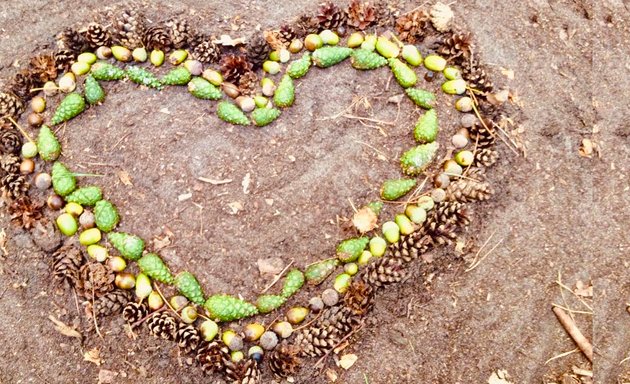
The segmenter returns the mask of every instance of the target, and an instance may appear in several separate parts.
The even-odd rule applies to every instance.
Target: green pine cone
[[[92,75],[88,75],[85,80],[84,87],[85,98],[90,105],[98,104],[104,101],[105,97],[105,92],[96,79]]]
[[[310,68],[312,62],[310,53],[306,52],[301,58],[294,61],[290,63],[287,69],[287,73],[291,78],[296,79],[300,78],[306,75]]]
[[[364,49],[357,49],[353,51],[351,58],[351,62],[352,66],[356,69],[363,70],[371,70],[387,65],[388,63],[387,59],[377,53],[376,52]]]
[[[51,174],[53,188],[56,194],[63,197],[73,192],[76,188],[76,178],[73,173],[68,170],[61,162],[54,162],[52,169],[52,176]]]
[[[130,234],[122,232],[114,232],[108,234],[108,239],[111,244],[119,251],[122,256],[129,260],[134,261],[138,260],[141,257],[145,247],[145,244],[143,240],[137,236]]]
[[[280,116],[281,112],[280,110],[273,108],[256,108],[251,114],[252,119],[255,125],[260,127],[265,126],[269,124],[275,120]]]
[[[193,302],[200,305],[204,304],[204,294],[202,289],[199,283],[193,274],[189,272],[185,271],[178,274],[175,278],[175,285],[181,294],[183,295]]]
[[[120,68],[106,62],[99,62],[94,64],[91,68],[91,73],[94,78],[99,81],[108,81],[121,80],[125,78],[126,74],[124,70]]]
[[[163,85],[155,75],[147,70],[141,67],[133,66],[127,67],[126,73],[129,79],[133,82],[137,84],[142,85],[160,90],[163,88]]]
[[[319,67],[326,68],[337,64],[343,61],[351,55],[353,51],[353,49],[347,47],[335,46],[325,46],[315,50],[312,55],[312,59],[315,64]]]
[[[79,204],[83,206],[93,206],[99,201],[103,198],[102,192],[100,188],[96,186],[89,186],[76,189],[74,192],[65,197],[66,202],[73,202]]]
[[[327,259],[311,265],[305,270],[304,274],[306,279],[310,283],[308,284],[317,285],[323,282],[334,270],[339,263],[339,260],[335,258],[336,259]]]
[[[384,182],[381,188],[381,196],[384,200],[391,201],[395,200],[405,195],[412,189],[416,186],[416,180],[412,179],[392,179]]]
[[[286,302],[286,298],[282,296],[274,295],[262,295],[258,297],[256,302],[256,306],[259,312],[263,314],[269,313],[273,311],[281,306]]]
[[[414,86],[417,82],[417,77],[414,71],[406,64],[400,60],[396,58],[389,59],[389,64],[392,71],[399,84],[404,88],[408,88]]]
[[[95,225],[96,223],[97,228],[106,233],[111,231],[115,228],[119,221],[119,215],[117,210],[115,206],[110,202],[106,200],[100,200],[95,204],[94,209]]]
[[[436,99],[435,95],[428,91],[422,89],[416,88],[407,88],[406,92],[409,98],[417,105],[425,109],[433,109]]]
[[[419,174],[426,169],[435,157],[438,147],[438,142],[433,142],[431,143],[418,145],[403,154],[400,160],[402,169],[405,174],[410,176],[414,176]]]
[[[196,97],[200,99],[209,100],[217,100],[221,99],[222,95],[221,90],[208,81],[201,77],[194,77],[188,84],[188,89],[191,94]]]
[[[157,254],[153,253],[148,253],[143,256],[137,261],[139,267],[141,271],[153,279],[167,284],[171,284],[174,282],[174,278],[166,265],[163,261]]]
[[[304,273],[303,273],[298,269],[294,269],[289,271],[285,278],[282,291],[282,297],[288,298],[293,295],[304,285],[305,279]]]
[[[367,204],[367,207],[373,211],[377,216],[381,214],[380,213],[384,205],[383,204],[381,201],[377,201]]]
[[[85,100],[81,94],[77,93],[70,93],[63,99],[57,108],[51,120],[51,125],[56,125],[63,122],[68,121],[73,118],[82,113],[85,109],[86,105]]]
[[[347,263],[356,261],[365,249],[369,242],[369,237],[361,237],[359,238],[354,238],[348,239],[343,241],[338,245],[336,250],[338,259],[343,263]]]
[[[204,306],[207,311],[210,318],[215,319],[221,322],[238,320],[258,314],[258,309],[252,304],[241,299],[232,296],[221,294],[215,295],[208,298],[204,304]]]
[[[184,67],[180,66],[171,70],[167,74],[163,76],[162,81],[161,79],[162,84],[171,85],[187,85],[191,81],[192,77],[191,73]]]
[[[295,96],[295,89],[294,84],[292,78],[288,75],[284,75],[277,87],[274,94],[274,102],[277,106],[282,108],[289,107],[294,104]]]
[[[231,124],[238,125],[242,125],[246,126],[251,124],[247,117],[239,107],[232,103],[226,101],[218,102],[217,109],[217,114],[220,119]]]
[[[417,142],[422,143],[430,143],[435,141],[437,137],[439,129],[438,122],[437,113],[435,109],[431,109],[420,117],[415,126],[414,131],[414,136]]]
[[[46,125],[42,125],[38,137],[37,142],[37,146],[38,152],[41,158],[45,161],[54,161],[58,159],[61,153],[61,146],[59,142],[50,128]]]

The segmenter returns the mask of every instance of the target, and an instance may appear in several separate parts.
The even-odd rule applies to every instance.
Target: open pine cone
[[[312,17],[308,15],[301,15],[297,20],[293,22],[293,28],[296,33],[298,38],[303,38],[309,34],[315,34],[319,32],[319,19],[316,17]],[[345,19],[345,13],[344,16]]]
[[[250,39],[247,45],[247,52],[246,56],[248,61],[252,64],[254,69],[261,67],[264,62],[268,59],[271,48],[264,37],[258,33],[256,36]]]
[[[172,44],[175,49],[181,49],[187,46],[192,46],[198,34],[196,30],[189,24],[187,20],[183,19],[172,18],[164,23],[170,33],[170,37]]]
[[[13,173],[15,174],[8,174],[1,178],[1,183],[0,183],[4,192],[10,199],[15,200],[24,197],[27,193],[30,186],[24,175]]]
[[[239,80],[238,86],[239,90],[242,95],[249,96],[253,95],[256,91],[258,86],[258,77],[254,71],[249,71],[241,76]]]
[[[100,47],[105,47],[110,46],[112,41],[110,32],[102,25],[98,23],[92,22],[87,27],[85,33],[85,37],[89,44],[92,49],[96,49]]]
[[[69,70],[73,61],[76,59],[77,55],[70,50],[60,49],[55,52],[54,55],[55,64],[58,72],[65,72]]]
[[[194,59],[199,61],[203,63],[214,63],[218,62],[221,56],[221,47],[216,44],[208,37],[202,37],[201,40],[193,49],[192,55]]]
[[[57,39],[57,45],[59,49],[66,50],[76,55],[77,55],[89,49],[90,44],[86,38],[86,36],[79,31],[73,28],[68,27],[58,34]]]
[[[363,2],[363,3],[359,0],[352,0],[349,7],[347,12],[348,18],[347,22],[348,26],[354,27],[356,29],[361,31],[365,30],[369,27],[376,23],[377,19],[377,15],[376,10],[369,2]]]
[[[57,250],[52,256],[53,262],[52,267],[55,280],[68,283],[72,287],[76,286],[79,279],[79,272],[84,260],[83,256],[77,244],[71,241],[67,241],[64,245]]]
[[[418,41],[422,41],[428,30],[432,28],[429,14],[425,11],[421,10],[417,10],[401,16],[396,21],[396,31],[400,40],[410,44],[414,44]]]
[[[143,303],[138,303],[131,301],[126,304],[123,310],[122,314],[125,321],[131,325],[135,324],[135,323],[144,318],[148,314],[148,310],[147,306]]]
[[[52,54],[47,54],[45,55],[41,55],[34,57],[30,60],[29,66],[29,70],[31,73],[33,78],[37,80],[41,84],[57,79],[57,69],[55,59]]]
[[[22,146],[22,136],[17,130],[10,128],[6,128],[1,130],[0,131],[0,152],[7,154],[12,154],[16,155],[19,154]]]
[[[102,317],[120,313],[129,301],[131,295],[129,291],[121,289],[117,289],[104,295],[95,300],[93,306],[91,300],[84,309],[88,318],[91,319],[93,315],[97,317]]]
[[[337,31],[346,27],[347,20],[347,16],[346,12],[329,0],[328,2],[321,4],[318,12],[317,19],[319,26],[319,31],[327,29]]]
[[[208,375],[215,373],[224,372],[226,365],[231,362],[230,353],[228,347],[224,344],[217,341],[211,342],[203,341],[199,348],[197,349],[196,358],[197,362],[201,365],[204,373]]]
[[[470,33],[458,32],[453,32],[448,34],[438,49],[438,53],[443,55],[452,61],[456,59],[458,64],[470,57],[472,53],[472,37]]]
[[[129,49],[133,49],[142,46],[146,19],[144,15],[133,9],[125,9],[117,11],[115,10],[110,10],[107,15],[108,19],[110,20],[112,33],[112,40],[115,44],[124,46]]]
[[[23,102],[21,98],[12,93],[6,92],[0,92],[0,117],[11,116],[9,117],[17,118],[23,112],[25,107]]]
[[[181,350],[185,353],[189,353],[197,349],[200,342],[201,338],[200,334],[197,328],[193,325],[180,322],[177,331],[175,335],[175,341],[178,345]]]
[[[228,55],[222,60],[221,67],[221,72],[225,80],[233,83],[237,85],[242,75],[252,70],[252,64],[243,56],[232,55]]]
[[[175,335],[178,327],[178,323],[176,319],[171,315],[165,312],[155,312],[147,321],[147,326],[150,332],[153,336],[157,338],[161,338],[167,340],[175,340]]]
[[[81,268],[77,288],[79,294],[89,300],[102,296],[114,289],[115,274],[104,264],[96,262],[91,262],[86,264]]]
[[[44,204],[42,201],[34,202],[27,196],[23,196],[10,204],[8,208],[11,215],[11,221],[16,224],[16,225],[25,229],[30,229],[34,227],[36,223],[44,218],[43,210]]]
[[[148,50],[165,50],[171,47],[172,44],[171,37],[169,30],[161,25],[153,25],[145,29],[142,39],[145,46]]]
[[[11,77],[7,85],[7,89],[14,95],[18,97],[21,101],[27,101],[31,99],[34,94],[31,89],[35,88],[39,85],[35,83],[39,81],[39,80],[32,72],[27,69],[22,69]],[[2,102],[0,100],[0,105]]]
[[[285,342],[273,350],[269,355],[268,360],[269,367],[274,375],[281,378],[285,378],[295,373],[299,367],[301,362],[298,356],[299,350],[296,346],[289,345]]]

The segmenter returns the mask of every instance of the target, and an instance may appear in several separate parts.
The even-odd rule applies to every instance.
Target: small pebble
[[[95,225],[95,219],[94,215],[91,211],[85,210],[79,217],[79,223],[83,229],[89,229],[94,227]]]
[[[446,193],[443,189],[439,188],[434,188],[436,189],[432,190],[431,195],[432,199],[436,202],[440,202],[444,201],[446,197]]]
[[[456,148],[460,149],[465,147],[468,143],[468,139],[464,136],[460,134],[457,134],[452,137],[452,143]]]
[[[444,173],[439,173],[435,178],[434,183],[435,187],[440,188],[446,188],[450,184],[450,180],[449,176]]]
[[[461,119],[461,125],[466,128],[470,128],[470,127],[474,126],[477,121],[477,117],[473,114],[464,114]]]
[[[263,349],[268,350],[273,350],[276,346],[278,343],[278,337],[275,332],[269,331],[267,331],[261,336],[260,341],[260,345]]]
[[[51,182],[51,177],[49,174],[45,173],[41,173],[37,174],[34,181],[35,183],[36,188],[43,190],[50,188],[52,181]]]
[[[325,290],[322,294],[322,299],[325,305],[329,306],[333,306],[337,304],[339,301],[339,295],[337,291],[331,288]]]
[[[315,313],[319,312],[324,308],[324,304],[323,300],[319,297],[314,297],[309,300],[309,307],[311,311]]]

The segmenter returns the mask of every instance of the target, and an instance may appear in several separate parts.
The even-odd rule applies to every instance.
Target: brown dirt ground
[[[476,37],[478,49],[503,84],[499,68],[511,68],[516,75],[510,86],[517,91],[523,107],[518,120],[526,130],[527,158],[515,157],[503,144],[500,163],[489,172],[498,193],[490,202],[475,206],[475,221],[463,238],[481,244],[494,232],[492,243],[503,241],[475,270],[465,273],[463,262],[454,262],[428,285],[418,278],[379,296],[370,325],[348,349],[360,357],[350,371],[338,372],[343,383],[485,383],[495,370],[506,369],[516,383],[552,383],[573,366],[591,369],[586,359],[577,353],[545,363],[550,358],[575,347],[551,312],[551,303],[564,300],[554,282],[561,271],[564,283],[594,282],[594,316],[576,315],[579,325],[596,346],[595,383],[629,382],[630,362],[619,363],[630,354],[630,316],[625,310],[630,288],[627,277],[630,201],[628,174],[630,114],[621,100],[630,100],[628,3],[610,0],[606,2],[528,0],[519,2],[479,0],[457,2],[452,6]],[[141,91],[129,84],[107,85],[108,101],[72,122],[63,133],[65,156],[72,167],[106,175],[98,180],[111,200],[124,207],[122,227],[149,239],[172,231],[173,245],[160,252],[176,272],[189,268],[213,292],[240,293],[249,298],[269,282],[257,274],[256,259],[275,255],[304,265],[331,253],[336,241],[346,235],[333,220],[351,212],[348,198],[359,204],[372,200],[381,180],[398,175],[394,159],[410,144],[408,119],[380,131],[351,119],[321,120],[342,110],[355,96],[368,96],[373,109],[356,113],[394,122],[398,111],[385,100],[400,91],[394,87],[386,93],[387,72],[357,73],[344,65],[331,70],[315,70],[299,85],[297,105],[285,112],[277,123],[261,130],[229,128],[218,120],[203,102],[192,100],[183,90]],[[0,383],[69,383],[98,382],[99,368],[118,372],[117,382],[207,383],[197,368],[188,368],[172,346],[146,336],[131,341],[124,333],[121,318],[103,322],[104,340],[93,336],[84,345],[56,333],[47,317],[52,314],[69,323],[78,320],[73,297],[51,287],[48,260],[25,232],[11,227],[5,216],[0,222],[9,237],[9,255],[0,260]],[[12,74],[11,61],[28,56],[64,26],[83,21],[104,3],[86,0],[64,1],[20,0],[0,10],[0,78]],[[250,29],[260,22],[263,28],[280,24],[315,6],[304,0],[277,5],[269,1],[198,2],[187,0],[176,5],[154,0],[148,13],[187,13],[214,32],[230,30],[226,20],[238,14]],[[577,155],[581,138],[592,137],[602,144],[602,158],[586,159]],[[99,347],[104,362],[101,368],[83,360],[84,350]],[[214,187],[195,180],[199,176],[234,179],[230,184]],[[240,201],[245,209],[237,215],[229,215],[229,202]],[[123,186],[116,172],[127,170],[134,186]],[[391,161],[380,161],[372,149],[356,142],[362,141],[384,152]],[[240,181],[249,172],[252,178],[249,195],[243,193]],[[193,199],[179,203],[178,195],[191,192]],[[415,112],[403,102],[400,117]],[[568,293],[569,306],[585,310]],[[445,123],[441,129],[448,133],[455,126]],[[304,292],[295,302],[308,298]]]

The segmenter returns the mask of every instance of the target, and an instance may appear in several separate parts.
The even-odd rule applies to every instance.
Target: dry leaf
[[[327,377],[330,382],[334,382],[333,383],[337,381],[338,377],[337,373],[333,370],[329,368],[325,371]]]
[[[130,176],[127,171],[123,170],[121,170],[117,172],[117,174],[120,180],[124,185],[128,186],[132,186],[133,184],[131,180]]]
[[[579,296],[586,297],[588,298],[593,297],[593,288],[592,284],[585,284],[585,283],[581,281],[577,281],[576,284],[576,288],[574,289],[574,293]]]
[[[62,322],[51,315],[48,316],[49,320],[51,320],[55,325],[55,330],[56,330],[60,333],[65,336],[79,338],[77,339],[82,339],[82,335],[78,331]]]
[[[586,138],[585,138],[583,139],[582,140],[581,145],[579,149],[579,155],[583,157],[591,158],[594,151],[594,144],[590,139]]]
[[[357,229],[361,233],[365,233],[370,231],[376,228],[377,224],[378,218],[374,211],[368,207],[363,207],[357,211],[354,215],[352,220],[353,224]]]
[[[170,238],[171,237],[165,236],[161,237],[155,237],[153,240],[153,249],[156,251],[160,250],[170,245],[171,245],[172,242]]]
[[[251,181],[251,177],[249,171],[244,177],[241,184],[243,189],[243,193],[246,194],[250,193],[249,192],[249,186]]]
[[[245,43],[245,38],[238,38],[234,39],[232,38],[228,35],[221,35],[219,39],[215,40],[213,40],[213,43],[218,44],[225,46],[236,46],[241,45]]]
[[[0,231],[0,250],[5,254],[3,255],[8,256],[8,252],[6,248],[7,238],[4,228]]]
[[[102,360],[100,357],[100,351],[96,348],[94,348],[84,353],[84,360],[90,362],[94,363],[95,365],[99,366],[102,364]]]
[[[237,202],[232,202],[228,204],[228,206],[231,210],[230,214],[236,215],[240,210],[241,212],[244,208],[241,202],[235,201]]]
[[[190,200],[188,199],[192,198],[192,193],[187,193],[183,194],[180,194],[178,197],[178,201],[182,202],[183,201]]]
[[[342,356],[339,360],[338,365],[342,368],[346,370],[353,366],[358,359],[358,356],[354,354],[347,354]]]
[[[450,24],[454,17],[454,14],[452,10],[449,5],[439,2],[431,7],[430,11],[431,21],[433,25],[437,30],[441,32],[447,32],[450,28]]]
[[[493,372],[489,379],[488,380],[488,384],[513,384],[512,382],[508,380],[509,376],[506,370],[502,370],[500,369],[496,371],[498,372]]]

